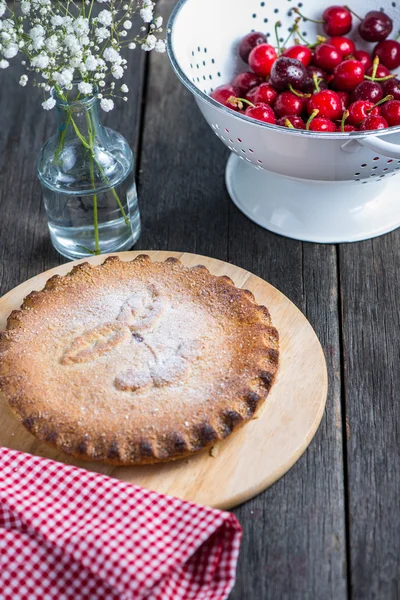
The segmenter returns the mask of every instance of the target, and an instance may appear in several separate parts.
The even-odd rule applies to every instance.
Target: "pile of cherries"
[[[216,101],[233,110],[260,121],[285,127],[323,132],[345,132],[383,129],[400,125],[400,81],[391,71],[400,67],[400,43],[395,39],[387,39],[393,29],[393,20],[382,11],[371,11],[362,19],[356,16],[360,21],[358,32],[363,40],[376,43],[371,52],[357,49],[354,42],[346,36],[352,29],[354,13],[346,6],[331,6],[324,11],[320,22],[328,39],[318,36],[316,44],[307,44],[299,30],[299,21],[308,20],[296,8],[297,17],[290,33],[299,37],[291,47],[280,47],[278,34],[279,22],[275,26],[277,37],[277,47],[270,45],[263,33],[253,32],[244,37],[240,43],[239,52],[241,58],[252,70],[237,75],[230,84],[221,86],[214,90],[211,95]]]

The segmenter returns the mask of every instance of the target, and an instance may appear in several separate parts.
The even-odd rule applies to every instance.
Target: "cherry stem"
[[[350,114],[348,110],[345,110],[343,114],[343,116],[341,122],[341,130],[344,134],[345,132],[345,122],[349,116],[349,114]]]
[[[371,81],[377,82],[390,80],[391,79],[396,78],[396,74],[390,74],[390,75],[380,78],[374,78],[369,76],[365,76],[365,79]]]
[[[345,8],[352,14],[361,21],[363,21],[363,19],[348,6],[346,5],[344,5],[344,9]]]
[[[314,44],[310,44],[303,36],[300,32],[298,27],[297,24],[294,28],[294,29],[302,42],[306,45],[307,48],[312,49],[316,47],[320,44],[326,42],[326,38],[322,36],[317,35],[317,40]]]
[[[320,92],[320,88],[319,83],[320,79],[318,77],[316,73],[313,73],[313,79],[316,91],[316,93]]]
[[[288,86],[291,93],[292,93],[296,96],[302,98],[310,98],[311,96],[311,94],[307,94],[300,92],[299,92],[293,88],[293,87],[290,83],[289,86]]]
[[[372,108],[367,111],[368,112],[372,111],[375,108],[385,103],[394,99],[394,96],[392,95],[387,95],[387,96],[376,103]]]
[[[310,116],[306,124],[306,130],[309,130],[310,125],[314,118],[318,115],[320,111],[317,109],[315,109]]]
[[[289,35],[286,39],[283,44],[283,48],[285,48],[290,39],[293,35],[297,28],[297,26],[298,22],[302,19],[299,17],[295,20],[295,24],[292,27]],[[296,40],[295,41],[296,43]]]
[[[400,30],[398,34],[395,39],[396,40],[398,40],[400,37]]]
[[[277,21],[274,28],[275,30],[275,36],[276,36],[278,56],[280,56],[282,52],[280,44],[280,41],[278,32],[278,28],[282,26],[282,25],[281,21]]]
[[[286,128],[287,127],[291,129],[295,129],[295,128],[289,119],[287,118],[285,121]]]
[[[375,80],[377,71],[379,64],[379,58],[380,57],[376,56],[373,61],[373,65],[372,78],[373,82]]]
[[[236,96],[232,96],[228,98],[227,102],[233,106],[234,106],[238,107],[241,111],[243,108],[243,104],[246,104],[253,108],[255,107],[255,105],[246,99],[240,98],[234,97]]]
[[[291,10],[297,14],[305,21],[307,22],[307,21],[320,24],[324,24],[326,22],[322,20],[316,20],[306,17],[301,13],[297,7],[295,7]]]

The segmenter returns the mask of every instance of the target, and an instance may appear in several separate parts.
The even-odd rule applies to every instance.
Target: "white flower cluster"
[[[128,97],[119,95],[128,93],[128,87],[124,84],[117,90],[114,80],[121,80],[127,68],[127,62],[122,53],[125,48],[134,49],[139,46],[145,51],[165,52],[165,42],[157,36],[162,32],[162,18],[155,16],[156,1],[148,0],[85,0],[81,3],[67,2],[60,0],[22,0],[20,4],[20,15],[7,5],[5,0],[0,0],[0,68],[4,69],[9,66],[9,61],[20,52],[25,56],[22,62],[34,83],[48,93],[53,86],[59,93],[72,89],[73,82],[78,81],[77,89],[82,96],[94,94],[100,88],[98,95],[102,109],[108,112],[115,106],[112,97],[119,97],[126,101]],[[55,106],[55,99],[51,96],[41,104],[48,111]],[[137,12],[143,22],[138,32],[132,33]],[[20,77],[20,85],[24,87],[28,81],[28,74]],[[96,10],[98,4],[103,5]]]

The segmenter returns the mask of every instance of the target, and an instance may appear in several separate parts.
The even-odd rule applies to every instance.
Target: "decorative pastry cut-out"
[[[65,365],[76,363],[82,363],[89,362],[110,351],[120,344],[128,342],[131,338],[131,333],[129,328],[117,323],[112,324],[106,324],[91,330],[87,331],[73,341],[70,347],[64,354],[60,362]]]
[[[131,295],[122,306],[119,314],[117,318],[117,322],[125,323],[133,329],[139,332],[150,329],[162,315],[166,308],[166,302],[162,295],[155,285],[151,284]]]

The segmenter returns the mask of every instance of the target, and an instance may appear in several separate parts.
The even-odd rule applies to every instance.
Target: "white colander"
[[[229,110],[210,98],[209,93],[218,86],[231,81],[235,74],[248,68],[238,57],[238,46],[241,38],[252,30],[267,32],[268,40],[275,46],[274,25],[280,19],[281,42],[287,35],[296,15],[290,10],[297,5],[305,15],[315,19],[320,18],[325,8],[335,2],[324,0],[305,0],[299,3],[292,0],[179,0],[172,14],[168,26],[168,53],[175,73],[193,94],[202,113],[214,132],[232,152],[226,168],[226,184],[232,200],[248,217],[265,228],[288,237],[308,241],[327,243],[354,241],[371,238],[395,229],[400,225],[400,195],[398,190],[400,166],[400,127],[385,130],[377,136],[375,132],[356,132],[345,134],[327,134],[288,129],[258,122]],[[381,8],[394,19],[395,26],[391,38],[396,36],[400,26],[400,2],[381,0]],[[363,15],[378,6],[373,0],[349,0],[350,8]],[[314,42],[317,34],[323,33],[321,26],[310,22],[301,22],[301,34]],[[373,45],[364,42],[356,35],[352,37],[360,48],[372,49]]]

